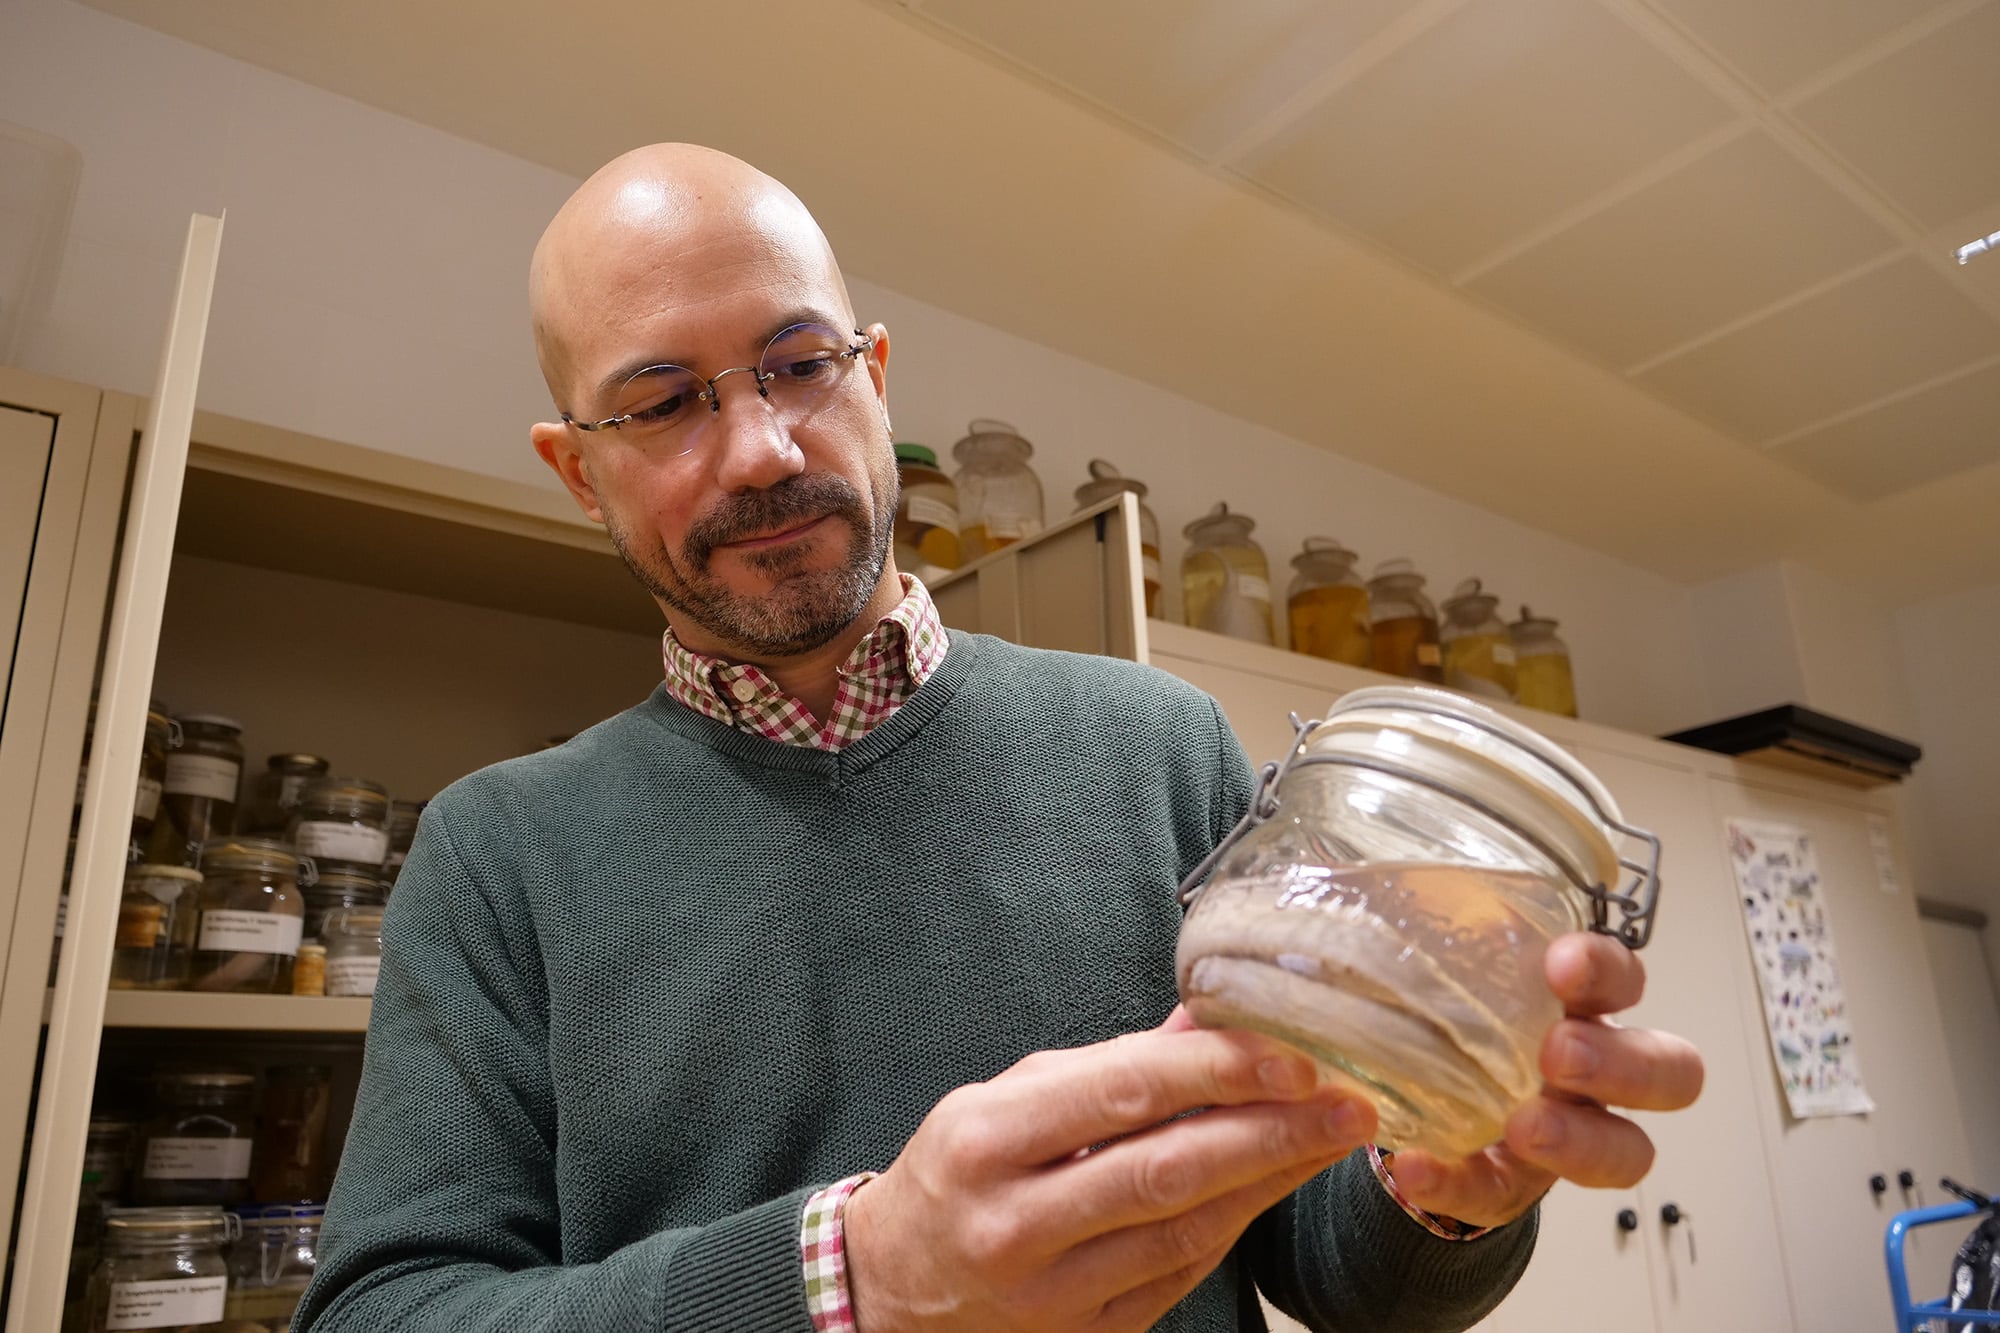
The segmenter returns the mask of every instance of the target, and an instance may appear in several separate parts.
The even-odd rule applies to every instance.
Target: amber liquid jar
[[[1425,581],[1407,559],[1384,560],[1367,586],[1370,602],[1370,666],[1378,672],[1434,683],[1443,683],[1443,662],[1437,613],[1423,592]]]
[[[1353,571],[1355,554],[1329,538],[1307,538],[1303,550],[1290,561],[1297,572],[1286,597],[1292,651],[1363,668],[1371,661],[1372,648],[1367,590]]]

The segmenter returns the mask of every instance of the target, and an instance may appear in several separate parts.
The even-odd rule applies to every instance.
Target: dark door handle
[[[1871,1176],[1868,1183],[1871,1194],[1878,1197],[1887,1191],[1888,1185],[1886,1177],[1878,1173]]]
[[[1670,1202],[1663,1205],[1660,1212],[1661,1221],[1668,1226],[1678,1225],[1683,1219],[1683,1213],[1675,1203]]]
[[[1616,1218],[1618,1228],[1623,1232],[1632,1232],[1637,1230],[1640,1224],[1638,1212],[1630,1207],[1619,1211]]]

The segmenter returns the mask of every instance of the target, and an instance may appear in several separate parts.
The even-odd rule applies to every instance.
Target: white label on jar
[[[201,951],[257,953],[295,956],[302,936],[303,917],[270,912],[237,910],[210,910],[202,912],[197,947]]]
[[[1159,557],[1145,556],[1142,559],[1142,576],[1145,581],[1158,585],[1162,583],[1162,566]]]
[[[363,955],[327,959],[326,967],[326,994],[330,996],[372,996],[380,969],[380,957]]]
[[[1516,664],[1516,655],[1514,649],[1509,645],[1496,643],[1492,650],[1492,660],[1499,665],[1511,666]]]
[[[158,1180],[231,1180],[248,1178],[253,1140],[246,1138],[155,1137],[147,1139],[143,1173],[144,1178]]]
[[[279,785],[278,805],[282,809],[291,809],[298,804],[300,794],[309,779],[305,774],[282,775]]]
[[[241,766],[235,760],[195,753],[180,752],[171,754],[166,759],[164,789],[166,793],[189,795],[233,802],[236,798]]]
[[[1241,597],[1247,600],[1269,603],[1271,598],[1270,585],[1266,579],[1254,575],[1238,574],[1237,579],[1238,591]]]
[[[1040,520],[1027,515],[989,514],[987,518],[987,529],[992,537],[1012,541],[1021,540],[1039,533],[1043,526]]]
[[[400,871],[407,858],[407,853],[400,851],[393,851],[386,858],[383,863],[384,868],[392,872]]]
[[[388,853],[389,839],[387,831],[342,821],[301,821],[293,837],[297,850],[305,856],[379,865]]]
[[[907,510],[908,516],[913,522],[943,528],[954,533],[958,530],[959,515],[954,507],[933,497],[906,492]]]
[[[150,821],[156,818],[162,790],[161,781],[142,777],[138,783],[135,799],[134,813],[137,819]]]
[[[1416,647],[1416,659],[1420,666],[1439,666],[1442,661],[1441,648],[1438,644],[1422,643]]]
[[[224,1317],[227,1283],[226,1275],[111,1284],[105,1328],[111,1330],[168,1328],[219,1323]]]

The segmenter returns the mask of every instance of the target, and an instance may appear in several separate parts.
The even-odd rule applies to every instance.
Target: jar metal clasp
[[[1606,810],[1586,786],[1570,782],[1603,827],[1646,846],[1643,861],[1620,855],[1617,864],[1632,875],[1617,891],[1584,877],[1540,835],[1519,821],[1458,788],[1429,777],[1410,766],[1374,756],[1305,753],[1305,739],[1322,719],[1304,720],[1294,712],[1288,716],[1295,730],[1294,743],[1284,760],[1263,764],[1252,803],[1233,829],[1181,882],[1178,898],[1184,907],[1192,906],[1217,864],[1245,835],[1277,814],[1280,807],[1279,788],[1296,765],[1333,764],[1369,770],[1432,789],[1464,804],[1509,829],[1554,863],[1592,904],[1592,931],[1620,939],[1629,949],[1640,950],[1650,939],[1657,907],[1662,846],[1655,834],[1622,821]],[[1406,701],[1398,707],[1434,713],[1511,741],[1505,732],[1463,712]]]

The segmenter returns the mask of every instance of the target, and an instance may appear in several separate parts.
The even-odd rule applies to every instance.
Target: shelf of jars
[[[370,997],[340,997],[228,994],[163,991],[110,991],[106,999],[104,1027],[111,1028],[320,1033],[363,1033],[367,1029],[371,1006]]]

